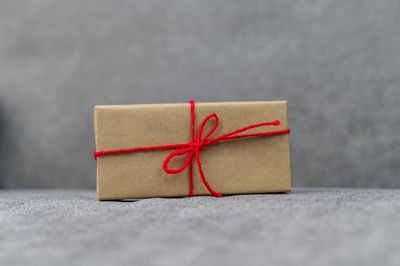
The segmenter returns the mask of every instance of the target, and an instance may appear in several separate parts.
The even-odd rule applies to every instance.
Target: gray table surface
[[[7,265],[365,265],[400,265],[400,190],[380,189],[330,189],[318,188],[310,189],[296,188],[289,194],[241,195],[220,198],[204,197],[182,198],[157,198],[126,202],[109,201],[97,202],[95,191],[79,190],[0,190],[0,265]]]

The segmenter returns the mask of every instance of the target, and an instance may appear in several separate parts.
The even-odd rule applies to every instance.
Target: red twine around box
[[[222,196],[221,193],[214,191],[205,178],[200,159],[200,150],[213,143],[225,140],[237,139],[250,137],[286,134],[290,133],[290,129],[263,132],[247,134],[237,134],[258,127],[270,125],[276,126],[280,125],[280,121],[278,120],[272,122],[268,122],[250,125],[219,136],[214,138],[209,138],[211,134],[215,131],[218,125],[218,116],[214,113],[207,116],[201,124],[197,132],[197,137],[195,137],[195,130],[194,126],[195,122],[195,114],[194,110],[195,106],[195,102],[190,99],[191,115],[191,141],[187,143],[141,147],[137,147],[133,148],[101,151],[94,151],[94,157],[97,161],[97,157],[110,154],[116,154],[133,152],[138,151],[175,149],[166,158],[163,163],[163,168],[166,173],[171,174],[176,174],[182,171],[187,167],[189,167],[189,197],[193,196],[193,156],[196,160],[199,173],[203,183],[209,192],[214,196],[218,197]],[[168,164],[173,157],[182,155],[187,154],[186,160],[182,166],[176,169],[172,169],[168,167]],[[203,137],[202,136],[203,130],[205,125],[211,118],[215,118],[215,124],[211,130]]]

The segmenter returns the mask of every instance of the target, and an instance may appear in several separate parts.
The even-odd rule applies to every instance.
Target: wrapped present
[[[188,103],[164,104],[104,105],[94,107],[94,117],[96,148],[94,155],[97,161],[97,192],[99,200],[111,200],[156,197],[174,197],[200,195],[211,195],[216,196],[236,194],[282,192],[291,191],[291,179],[288,125],[287,116],[287,101],[226,102],[198,103],[192,101]]]

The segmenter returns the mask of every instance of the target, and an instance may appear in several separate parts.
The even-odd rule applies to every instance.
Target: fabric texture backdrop
[[[400,133],[400,3],[396,1],[353,0],[349,1],[318,0],[292,1],[194,1],[190,0],[130,1],[0,1],[0,188],[95,188],[95,163],[92,156],[94,146],[93,127],[93,105],[98,104],[114,104],[184,102],[191,98],[201,101],[288,100],[291,135],[291,152],[293,184],[303,186],[400,187]]]

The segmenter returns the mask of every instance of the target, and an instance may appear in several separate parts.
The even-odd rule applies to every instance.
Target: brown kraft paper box
[[[289,133],[280,135],[264,136],[221,141],[200,149],[200,158],[205,176],[211,187],[224,195],[235,194],[282,192],[291,191],[291,180],[289,142]],[[171,104],[100,105],[94,107],[94,120],[96,151],[100,151],[191,142],[191,116],[189,103]],[[111,200],[156,197],[172,197],[187,196],[189,189],[189,167],[176,174],[167,174],[162,167],[164,159],[174,150],[152,150],[99,156],[97,160],[97,194],[99,200]],[[242,133],[252,133],[288,129],[287,101],[255,101],[253,102],[229,102],[195,103],[195,133],[204,119],[210,113],[216,113],[219,119],[219,125],[210,137],[215,137],[249,125],[280,120],[280,126],[262,126]],[[193,171],[194,195],[211,195],[202,182],[194,158]],[[179,156],[170,161],[169,168],[178,169],[184,162],[187,156]],[[214,119],[205,125],[203,136],[214,126]]]

